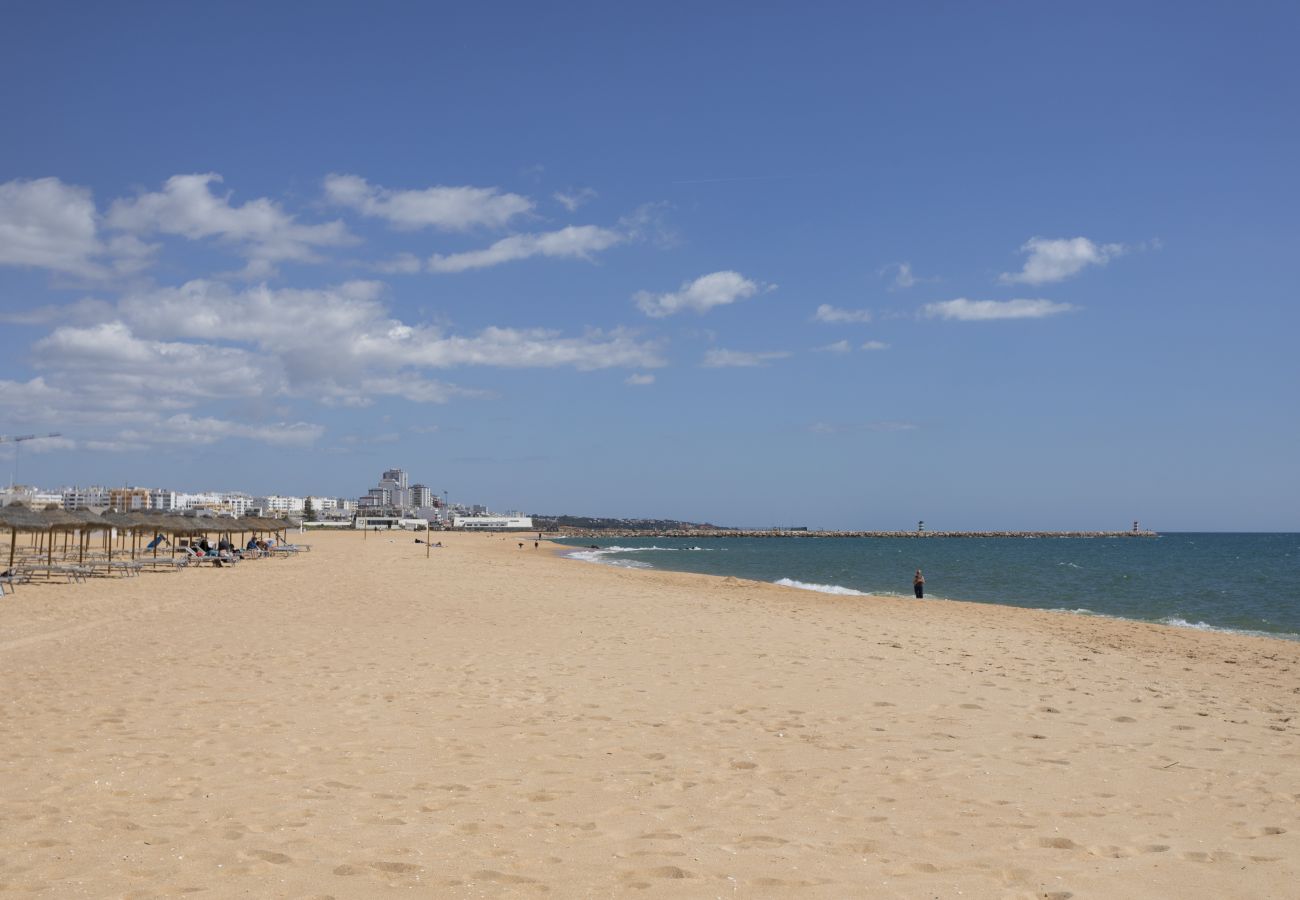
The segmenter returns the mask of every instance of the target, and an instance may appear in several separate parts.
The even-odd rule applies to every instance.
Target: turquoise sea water
[[[571,539],[559,542],[575,547],[569,554],[577,560],[629,567],[648,567],[760,580],[850,596],[856,593],[912,596],[911,578],[916,567],[925,571],[927,599],[953,599],[1091,614],[1300,640],[1300,534],[1178,533],[1148,539],[1104,538],[722,538]]]

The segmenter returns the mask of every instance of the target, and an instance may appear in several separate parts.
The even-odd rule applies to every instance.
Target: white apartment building
[[[495,516],[479,515],[477,516],[455,516],[452,521],[453,528],[478,529],[524,529],[531,530],[533,526],[531,517],[525,516]]]
[[[103,487],[97,486],[83,488],[79,487],[65,488],[62,493],[61,500],[64,509],[68,510],[89,509],[105,509],[109,507],[109,492]]]
[[[149,505],[151,509],[167,511],[177,509],[177,495],[174,491],[159,489],[152,489],[149,493]]]
[[[253,498],[247,494],[239,493],[226,493],[222,495],[222,511],[237,517],[245,515],[253,505]]]
[[[268,515],[303,513],[305,506],[305,498],[274,495],[256,498],[255,504],[261,507],[264,513]]]
[[[253,504],[253,498],[246,494],[235,492],[203,492],[201,493],[180,493],[174,495],[174,509],[204,511],[219,515],[243,516]]]
[[[18,486],[11,488],[0,488],[0,506],[6,506],[12,503],[20,502],[32,509],[42,509],[52,504],[61,506],[63,502],[63,492],[44,491],[33,487]]]
[[[217,513],[221,507],[221,495],[214,492],[206,492],[204,493],[180,493],[176,495],[176,508],[184,510],[205,510]]]

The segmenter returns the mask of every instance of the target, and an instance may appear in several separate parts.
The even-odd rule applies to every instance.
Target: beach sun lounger
[[[62,576],[70,583],[82,583],[94,573],[92,569],[82,566],[59,564],[33,563],[24,563],[17,567],[19,576],[25,581],[30,581],[33,575],[42,574],[49,579],[57,575]]]

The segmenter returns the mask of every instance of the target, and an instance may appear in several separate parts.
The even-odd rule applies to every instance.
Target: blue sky
[[[62,438],[23,444],[16,479],[45,486],[98,483],[356,496],[392,465],[456,499],[533,512],[674,517],[731,524],[882,528],[1124,528],[1136,519],[1161,530],[1300,529],[1297,308],[1300,13],[1293,4],[795,4],[757,11],[752,4],[472,4],[15,4],[2,12],[0,66],[6,139],[0,143],[0,434],[61,432]],[[0,444],[0,463],[13,472],[13,446]]]

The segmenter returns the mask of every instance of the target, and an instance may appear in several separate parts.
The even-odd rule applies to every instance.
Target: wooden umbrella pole
[[[430,557],[431,537],[431,522],[426,521],[426,559]]]

